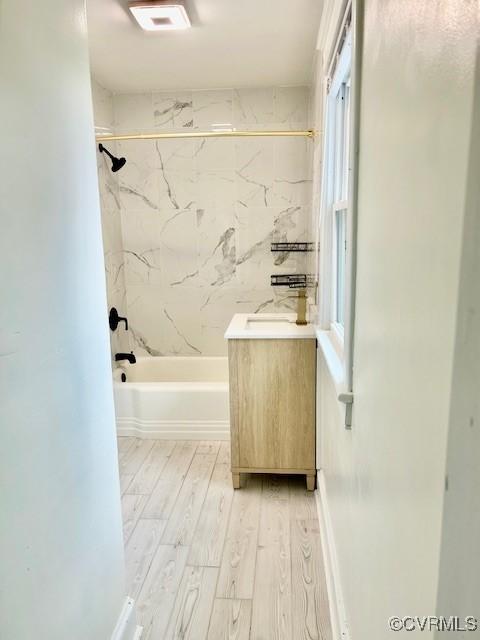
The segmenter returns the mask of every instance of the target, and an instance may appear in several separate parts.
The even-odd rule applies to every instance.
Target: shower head
[[[114,156],[100,143],[99,146],[99,150],[101,153],[104,152],[109,156],[112,162],[112,166],[111,168],[112,172],[116,172],[120,170],[126,163],[126,159],[124,157],[118,158]]]
[[[112,162],[112,169],[111,167],[112,172],[116,172],[120,170],[126,163],[126,159],[124,157],[118,158],[113,157]]]

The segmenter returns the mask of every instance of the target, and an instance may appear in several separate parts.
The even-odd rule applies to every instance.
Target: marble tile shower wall
[[[324,138],[322,134],[324,126],[324,79],[326,75],[323,68],[323,58],[317,51],[314,60],[310,97],[308,127],[317,131],[312,144],[311,162],[312,194],[311,212],[307,226],[309,238],[316,243],[317,250],[307,255],[307,271],[314,275],[315,282],[320,282],[319,265],[320,230],[320,219],[322,188],[323,152]],[[319,311],[319,300],[320,292],[318,287],[312,297],[314,304],[310,309],[311,321],[319,326],[321,322]]]
[[[313,142],[305,138],[259,138],[209,138],[118,142],[117,152],[127,158],[127,164],[118,175],[118,203],[120,207],[124,274],[132,346],[138,354],[165,355],[222,355],[226,350],[223,334],[233,314],[239,312],[281,311],[294,308],[293,291],[270,287],[270,273],[305,272],[303,254],[271,254],[271,240],[306,240],[311,209],[310,156]],[[226,128],[249,129],[304,129],[307,125],[308,90],[304,86],[247,90],[218,90],[132,95],[114,95],[114,127],[117,132]]]
[[[122,311],[126,311],[126,288],[124,274],[123,241],[121,231],[119,188],[117,174],[111,173],[109,161],[104,154],[97,154],[97,165],[99,180],[99,190],[101,210],[101,216],[108,304],[109,308],[113,306]],[[113,131],[113,95],[92,79],[92,94],[96,132],[105,134]],[[128,333],[121,329],[111,335],[111,345],[112,353],[123,352],[130,349]],[[114,142],[108,147],[114,154],[118,151]]]

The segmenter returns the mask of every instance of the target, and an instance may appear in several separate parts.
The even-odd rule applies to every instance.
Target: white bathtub
[[[228,361],[226,357],[139,357],[134,365],[121,363],[114,371],[114,395],[118,435],[164,439],[195,439],[208,440],[229,439]],[[122,372],[126,375],[126,382],[121,381]]]

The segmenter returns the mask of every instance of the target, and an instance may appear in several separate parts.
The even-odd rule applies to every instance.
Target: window
[[[340,84],[336,95],[332,96],[332,103],[334,111],[334,140],[333,147],[334,157],[332,162],[334,173],[333,201],[332,208],[334,242],[333,261],[333,281],[332,322],[341,336],[343,337],[345,309],[345,291],[347,238],[346,233],[348,202],[349,149],[350,83],[350,68],[348,67],[347,75]]]
[[[339,34],[333,44],[330,37],[325,38],[325,47],[322,51],[322,58],[327,64],[323,112],[323,149],[321,171],[321,191],[318,266],[318,306],[320,329],[319,340],[338,393],[338,400],[345,405],[345,428],[350,429],[352,424],[356,263],[358,160],[360,140],[358,133],[360,106],[359,92],[363,34],[363,3],[347,0],[344,13],[340,16],[341,6],[328,27],[330,34],[335,33]]]
[[[334,287],[335,299],[334,314],[333,321],[344,328],[345,304],[345,288],[346,266],[346,252],[347,248],[346,241],[346,225],[347,211],[345,209],[335,211],[335,233],[336,237],[335,254],[335,283]]]
[[[324,309],[324,325],[334,333],[342,350],[343,348],[347,306],[346,299],[348,294],[347,275],[348,235],[350,210],[349,181],[350,166],[351,80],[352,46],[350,29],[346,26],[335,56],[333,70],[326,97],[325,142],[322,213],[322,235],[329,236],[324,244],[327,249],[322,270],[329,283],[322,301]]]

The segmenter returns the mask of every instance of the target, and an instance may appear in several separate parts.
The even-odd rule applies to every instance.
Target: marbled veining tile
[[[270,250],[270,245],[273,228],[274,210],[270,208],[252,207],[247,207],[237,204],[235,211],[236,224],[238,232],[238,257],[237,264],[242,264],[254,255],[265,255],[266,249]]]
[[[140,140],[117,142],[118,148],[118,155],[126,157],[128,163],[117,173],[119,188],[119,197],[122,208],[130,208],[136,211],[140,208],[157,209],[159,200],[158,179],[158,157],[152,142]]]
[[[240,312],[282,311],[295,308],[294,291],[270,287],[271,273],[303,272],[315,266],[310,254],[271,254],[270,241],[306,239],[311,206],[312,141],[294,138],[242,138],[230,139],[131,141],[111,145],[112,152],[127,157],[127,165],[117,174],[112,174],[103,156],[99,156],[99,173],[108,296],[129,317],[131,346],[137,354],[166,355],[226,354],[226,345],[223,334],[233,314]],[[164,130],[211,129],[219,125],[252,130],[306,128],[308,91],[300,87],[168,92],[114,97],[114,113],[118,132]],[[125,336],[114,337],[117,350],[126,349]]]
[[[128,332],[122,329],[115,332],[114,333],[110,332],[110,339],[111,351],[112,355],[116,353],[121,353],[130,352],[133,348],[130,342],[130,336]],[[123,308],[118,304],[111,304],[120,310]],[[112,363],[112,370],[115,365],[113,360]]]
[[[119,195],[118,176],[112,173],[109,158],[97,151],[97,163],[99,182],[99,191],[101,210],[102,234],[104,249],[104,259],[108,304],[108,308],[115,307],[123,314],[126,310],[126,287],[124,274],[125,268],[123,257],[123,244],[121,232],[120,201]],[[111,93],[92,80],[92,96],[93,100],[95,128],[98,133],[107,133],[113,131],[113,98]],[[129,333],[123,329],[110,334],[112,354],[130,350]],[[112,142],[107,146],[114,155],[119,154],[116,142]]]
[[[104,213],[110,214],[118,212],[120,208],[119,190],[117,177],[111,171],[111,164],[108,158],[103,154],[97,153],[97,166],[99,181],[99,192],[102,217]],[[112,145],[113,153],[116,153],[115,144]]]
[[[141,209],[137,210],[129,208],[121,211],[121,220],[123,243],[123,249],[130,249],[141,252],[152,249],[159,244],[162,225],[163,221],[159,210]]]
[[[295,311],[296,306],[295,292],[286,289],[274,290],[269,287],[250,291],[238,287],[228,288],[210,288],[183,287],[176,290],[170,288],[140,285],[130,287],[128,295],[128,308],[132,337],[132,347],[137,355],[226,355],[227,348],[224,333],[234,313]]]
[[[158,165],[158,205],[160,209],[168,209],[173,208],[181,210],[193,208],[196,192],[196,180],[194,168],[195,144],[194,140],[167,140],[165,141],[157,141],[154,146]]]
[[[264,289],[259,289],[253,292],[241,291],[238,302],[239,308],[244,309],[239,313],[279,313],[287,311],[294,311],[296,308],[295,292],[286,288],[281,287],[277,288],[268,287]]]
[[[163,169],[169,171],[192,172],[195,168],[196,141],[193,139],[162,139],[154,142],[154,150],[157,156],[156,165],[159,169]]]
[[[307,178],[296,179],[282,178],[275,178],[272,190],[272,197],[271,202],[272,206],[287,206],[306,205],[310,202],[311,198],[310,192],[311,188],[311,180]]]
[[[219,288],[208,291],[200,308],[201,316],[199,342],[202,353],[206,353],[214,355],[226,355],[227,351],[227,347],[224,335],[233,314],[239,312],[239,307],[237,303],[239,296],[239,292],[237,288]]]
[[[161,251],[160,237],[161,233],[161,218],[158,210],[130,210],[122,210],[122,222],[123,252],[125,267],[125,280],[127,285],[146,284],[162,284],[162,271],[160,259]]]
[[[197,210],[198,250],[198,284],[212,288],[229,286],[235,281],[236,273],[236,242],[235,215],[233,206],[229,208],[212,208],[205,210]]]
[[[196,344],[200,339],[199,311],[201,299],[198,289],[184,287],[180,289],[143,285],[129,287],[128,296],[128,310],[135,353],[139,354],[160,355],[198,355],[202,352]]]
[[[196,263],[191,255],[189,260],[182,259],[183,271],[179,277],[170,283],[172,287],[202,287],[210,289],[229,285],[235,279],[236,259],[235,234],[235,222],[233,206],[230,210],[224,208],[218,209],[196,209],[195,214],[196,227],[195,231],[196,245],[192,243],[191,247],[196,246]]]
[[[161,210],[169,210],[173,208],[179,211],[184,210],[189,210],[193,211],[195,207],[196,191],[196,176],[194,172],[171,171],[163,169],[158,173],[158,205]]]
[[[147,283],[154,285],[159,285],[163,282],[162,273],[159,257],[160,251],[157,247],[141,252],[130,249],[124,249],[123,253],[124,259],[124,264],[125,282],[128,289],[130,285],[137,285]]]
[[[195,128],[205,129],[210,129],[217,125],[231,125],[233,121],[233,91],[230,89],[214,90],[193,91],[193,119]]]
[[[204,138],[196,140],[196,149],[195,154],[196,168],[200,171],[210,171],[231,169],[235,169],[235,143],[233,139],[223,138]]]
[[[172,209],[161,211],[160,245],[160,262],[162,269],[164,284],[172,287],[182,282],[186,276],[197,269],[197,241],[195,212],[193,209],[181,210]]]
[[[243,89],[235,89],[233,93],[233,120],[235,127],[239,129],[246,128],[250,124],[266,124],[274,122],[275,117],[274,112],[274,90],[271,86],[267,88]]]
[[[118,94],[113,96],[114,116],[114,125],[116,133],[148,132],[152,130],[154,125],[152,98],[152,93],[145,93],[143,94]]]
[[[94,115],[95,127],[99,133],[113,129],[113,102],[112,95],[108,90],[104,88],[92,77],[91,88],[92,86],[92,100],[94,108]]]
[[[258,208],[237,206],[236,211],[237,237],[237,263],[236,268],[237,284],[249,290],[265,289],[270,284],[270,275],[273,271],[273,258],[269,248],[272,240],[274,212],[271,208]]]
[[[304,239],[305,233],[304,213],[301,207],[290,207],[283,209],[265,208],[244,208],[236,206],[236,216],[238,233],[237,266],[237,283],[246,288],[259,289],[264,289],[270,285],[270,274],[281,273],[295,273],[298,269],[298,261],[301,254],[289,253],[271,253],[271,241],[295,241]]]
[[[274,168],[274,144],[272,139],[266,138],[241,138],[236,140],[235,146],[236,156],[236,185],[237,201],[246,206],[256,207],[261,206],[272,206],[272,191],[275,177]]]
[[[310,164],[308,160],[308,154],[312,152],[311,140],[303,138],[276,138],[274,152],[274,169],[275,177],[272,192],[272,205],[276,206],[291,205],[305,205],[311,201],[311,187]]]
[[[105,255],[112,254],[122,255],[123,245],[121,231],[121,224],[120,213],[118,209],[104,209],[102,211],[102,216],[101,220],[102,224],[102,236],[105,248]]]
[[[276,87],[274,91],[274,103],[275,121],[291,128],[306,128],[307,124],[309,92],[307,87],[298,87],[288,86],[286,87]]]
[[[271,312],[276,313],[296,310],[296,302],[291,291],[284,289],[280,291],[268,287],[250,290],[238,287],[216,289],[210,293],[203,303],[200,309],[201,313],[200,317],[201,329],[198,342],[203,353],[213,355],[227,355],[227,345],[224,334],[233,315],[237,313]]]
[[[193,116],[192,91],[180,91],[178,92],[161,92],[153,94],[153,109],[154,125],[156,129],[167,130],[175,130],[193,127]]]
[[[105,262],[105,269],[109,293],[109,305],[118,307],[124,305],[126,297],[125,283],[123,279],[123,275],[124,265],[123,256],[121,251],[107,251],[104,256]]]
[[[307,240],[307,227],[306,212],[305,208],[298,206],[292,206],[281,210],[274,215],[272,242],[295,242]],[[306,253],[294,252],[276,252],[272,254],[274,257],[274,267],[271,273],[281,273],[287,271],[290,273],[306,273]]]
[[[306,210],[300,206],[292,206],[275,210],[273,224],[272,240],[276,242],[293,242],[305,240],[306,226]]]
[[[308,171],[309,164],[307,161],[308,155],[312,150],[312,140],[302,137],[276,137],[274,141],[274,162],[276,179],[280,179],[285,178],[291,180],[300,180],[309,178]]]
[[[197,209],[208,209],[217,208],[232,209],[235,203],[237,194],[236,185],[236,175],[234,170],[199,170],[196,174],[196,194],[195,203]]]
[[[243,172],[248,170],[254,173],[263,172],[266,166],[273,171],[274,165],[274,138],[253,137],[249,138],[239,138],[235,139],[235,144],[236,162],[235,166],[236,170]]]

